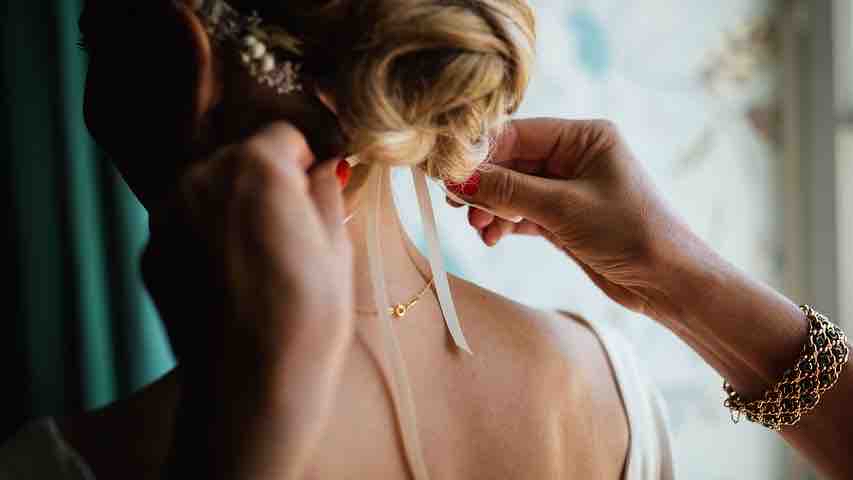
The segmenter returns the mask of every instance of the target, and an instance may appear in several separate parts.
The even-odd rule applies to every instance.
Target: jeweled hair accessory
[[[255,11],[249,15],[242,14],[223,0],[195,0],[194,5],[195,11],[204,22],[210,36],[217,42],[235,47],[239,53],[240,62],[248,69],[251,76],[263,85],[273,88],[280,94],[286,94],[296,91],[303,91],[300,76],[302,63],[294,60],[303,56],[301,42],[279,26],[265,24]]]

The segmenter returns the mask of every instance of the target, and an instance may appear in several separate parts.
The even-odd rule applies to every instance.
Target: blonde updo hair
[[[534,56],[534,15],[524,0],[238,0],[231,3],[242,9],[255,10],[264,18],[281,26],[304,43],[304,72],[312,78],[318,88],[335,99],[339,121],[349,142],[348,151],[357,153],[361,162],[369,164],[408,165],[422,164],[429,176],[459,182],[467,179],[488,156],[491,136],[495,135],[519,106],[528,85]]]

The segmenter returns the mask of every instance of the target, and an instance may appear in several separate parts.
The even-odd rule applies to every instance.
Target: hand
[[[674,267],[676,258],[686,249],[673,247],[695,241],[687,226],[675,215],[658,194],[640,163],[636,161],[613,125],[605,121],[578,121],[542,118],[513,121],[497,141],[492,162],[480,172],[479,188],[473,188],[474,178],[466,188],[454,190],[470,193],[462,196],[467,202],[483,206],[507,218],[522,216],[523,222],[514,223],[476,208],[469,209],[469,223],[478,230],[486,245],[495,245],[505,236],[511,234],[541,235],[572,257],[596,284],[612,299],[632,310],[650,315],[659,307],[655,299],[668,294],[659,290],[669,279],[667,272]]]
[[[543,235],[577,261],[595,283],[617,302],[660,321],[695,351],[745,398],[760,398],[798,358],[807,337],[808,323],[795,303],[731,265],[695,236],[657,193],[641,164],[635,160],[611,123],[600,121],[573,121],[554,119],[533,119],[513,122],[497,143],[493,168],[481,173],[478,190],[473,179],[461,191],[466,202],[482,205],[506,218],[521,216],[526,219],[517,225],[476,209],[469,209],[469,220],[491,246],[510,233]],[[838,420],[848,418],[853,393],[853,368],[843,370],[835,387],[796,427],[781,431],[784,438],[831,478],[853,478],[850,455],[853,438],[853,422]]]
[[[176,446],[178,452],[194,450],[205,444],[222,460],[218,468],[240,477],[262,478],[267,471],[289,478],[304,462],[323,429],[353,330],[351,246],[343,223],[343,204],[333,160],[307,171],[315,162],[303,135],[289,124],[278,122],[239,144],[228,146],[189,167],[168,203],[152,214],[152,238],[143,258],[143,277],[163,318],[181,367],[182,400],[179,409]],[[194,420],[181,420],[182,413]]]

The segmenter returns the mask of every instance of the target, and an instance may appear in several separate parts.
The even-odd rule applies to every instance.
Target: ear
[[[189,0],[185,2],[175,2],[176,19],[183,28],[187,45],[192,53],[193,65],[192,72],[195,76],[191,80],[194,84],[194,95],[190,113],[196,126],[201,124],[202,120],[218,103],[221,97],[221,87],[213,54],[213,48],[211,40],[203,23],[192,7],[197,1]]]

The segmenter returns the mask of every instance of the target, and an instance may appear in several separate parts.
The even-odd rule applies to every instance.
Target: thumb
[[[477,173],[463,188],[449,188],[456,194],[469,203],[487,208],[503,218],[523,217],[545,227],[557,223],[562,213],[561,206],[567,204],[564,200],[568,195],[571,188],[568,181],[533,176],[493,164],[490,164]]]

